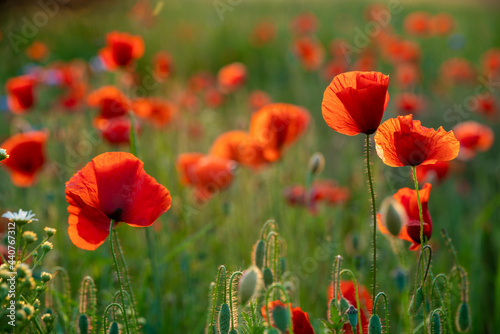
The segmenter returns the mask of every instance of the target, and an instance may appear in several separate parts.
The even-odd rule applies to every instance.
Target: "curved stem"
[[[237,271],[233,273],[230,278],[229,291],[229,297],[230,309],[232,314],[231,319],[231,330],[234,329],[234,323],[235,313],[237,318],[237,312],[234,312],[233,307],[233,291],[232,293],[233,285],[233,281],[234,279],[237,275],[240,276],[244,274],[240,271]],[[244,306],[243,304],[242,307]]]
[[[376,237],[376,230],[377,226],[376,219],[376,206],[375,197],[372,178],[371,171],[370,158],[370,154],[369,135],[366,135],[366,161],[368,177],[370,188],[372,206],[373,230],[373,272],[372,295],[372,300],[374,300],[376,296],[376,268],[377,270],[376,263],[377,254]]]
[[[121,281],[121,277],[120,270],[114,249],[113,244],[113,235],[115,232],[113,226],[115,222],[112,218],[110,225],[110,231],[109,238],[111,251],[113,258],[117,275],[117,277],[119,288],[121,298],[121,302],[124,322],[127,334],[130,333],[128,325],[126,310],[125,305],[125,300],[123,291],[123,287]]]
[[[361,312],[359,312],[360,308],[362,307],[360,302],[359,295],[358,284],[354,274],[351,270],[347,269],[343,269],[339,274],[339,281],[341,276],[345,273],[346,273],[350,275],[353,282],[354,287],[355,291],[355,297],[358,310],[358,315],[357,313],[358,320],[358,323],[361,328],[360,332],[363,333],[363,331],[361,319]],[[372,312],[373,314],[373,310],[372,308]]]

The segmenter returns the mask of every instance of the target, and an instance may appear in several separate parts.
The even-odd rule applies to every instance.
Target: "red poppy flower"
[[[421,57],[421,50],[420,46],[416,42],[404,39],[400,39],[395,37],[394,40],[387,44],[383,50],[385,55],[390,61],[394,63],[417,62]]]
[[[406,92],[400,94],[395,97],[395,103],[398,114],[403,115],[416,114],[422,111],[423,107],[423,99],[419,96],[415,94]]]
[[[496,75],[500,74],[500,49],[498,48],[492,48],[484,53],[482,57],[482,64],[483,72],[487,75]]]
[[[310,34],[315,32],[318,28],[319,22],[318,24],[318,19],[315,14],[309,12],[305,12],[298,15],[293,19],[291,23],[290,28],[293,33],[297,35]]]
[[[309,112],[304,108],[290,104],[282,103],[273,103],[264,107],[252,115],[250,127],[250,134],[260,143],[265,147],[263,152],[265,159],[272,162],[280,159],[283,150],[286,146],[290,145],[304,132],[308,125],[310,120]]]
[[[0,147],[6,150],[10,157],[4,160],[0,164],[4,166],[9,170],[13,184],[19,187],[29,187],[35,183],[39,172],[45,163],[45,148],[48,135],[47,131],[29,131],[31,132],[22,133],[14,135],[1,144]]]
[[[144,53],[144,43],[142,37],[114,31],[115,32],[108,33],[106,37],[107,41],[107,46],[100,51],[101,57],[107,68],[111,70],[116,68],[129,66],[135,60],[141,58]]]
[[[300,185],[294,185],[296,186],[291,186],[287,187],[284,189],[283,194],[288,204],[292,206],[305,206],[307,202],[306,201],[306,190],[304,186]]]
[[[135,114],[140,117],[148,120],[152,122],[158,127],[164,127],[171,123],[177,114],[177,110],[175,106],[171,103],[165,100],[158,98],[142,98],[135,100],[132,104],[132,108]]]
[[[219,136],[213,143],[210,149],[210,154],[216,156],[236,161],[245,166],[256,168],[262,167],[264,165],[268,162],[263,155],[264,147],[246,132],[238,130],[229,131]]]
[[[303,68],[308,71],[315,71],[320,67],[323,62],[324,58],[324,49],[321,43],[317,40],[313,38],[308,36],[304,36],[296,40],[293,45],[293,51],[299,60]]]
[[[124,116],[122,117],[117,117],[105,119],[100,119],[96,121],[96,127],[101,133],[103,137],[108,143],[115,144],[130,144],[130,134],[131,122],[129,117]],[[141,128],[138,122],[136,122],[135,127],[136,133],[141,133]]]
[[[272,103],[272,100],[270,96],[266,92],[259,90],[255,90],[250,93],[248,100],[248,103],[250,107],[251,110],[254,111],[258,110],[271,103]]]
[[[404,63],[396,66],[396,72],[395,76],[397,84],[405,88],[415,85],[421,76],[420,71],[417,65],[413,63]]]
[[[329,82],[336,76],[347,71],[349,67],[349,65],[345,58],[340,56],[337,56],[329,61],[326,65],[326,66],[324,70],[323,77]]]
[[[133,227],[146,227],[151,225],[165,212],[171,207],[171,197],[169,191],[143,170],[143,162],[130,153],[120,152],[109,152],[97,156],[70,179],[66,184],[65,194],[68,203],[69,221],[68,233],[73,244],[80,248],[88,250],[95,250],[103,243],[109,234],[109,227],[112,218],[117,223],[123,222]]]
[[[241,63],[236,62],[225,66],[220,69],[217,76],[217,79],[220,89],[224,92],[230,93],[235,91],[241,87],[245,83],[247,76],[247,71],[245,66]]]
[[[364,17],[366,21],[375,21],[377,22],[382,18],[388,22],[391,22],[391,18],[392,18],[391,12],[387,6],[383,4],[377,3],[374,3],[367,5],[364,10]]]
[[[208,107],[213,108],[217,108],[223,104],[224,102],[224,97],[222,93],[218,90],[215,88],[211,88],[205,91],[204,97],[205,103]]]
[[[340,133],[352,136],[360,133],[371,134],[376,131],[382,119],[383,113],[389,101],[389,96],[387,90],[389,82],[389,77],[378,72],[360,72],[356,71],[341,74],[335,77],[325,91],[322,106],[322,114],[326,122],[331,128]]]
[[[349,305],[353,306],[360,312],[361,322],[361,326],[358,325],[357,333],[360,333],[360,327],[362,328],[362,333],[368,333],[368,329],[369,317],[371,314],[373,306],[373,301],[368,290],[362,285],[358,285],[358,292],[361,305],[357,304],[354,284],[352,281],[340,280],[340,290],[342,297],[348,301]],[[349,324],[345,324],[343,328],[346,334],[353,334],[351,326]],[[334,297],[333,290],[333,286],[331,283],[328,290],[328,300],[330,300]]]
[[[164,51],[159,51],[154,55],[153,60],[153,64],[154,66],[153,71],[155,79],[160,82],[164,80],[172,73],[173,67],[173,63],[172,56],[168,52]]]
[[[43,43],[39,41],[35,41],[25,50],[27,57],[34,61],[41,61],[48,57],[49,51],[49,50],[45,43]]]
[[[480,95],[475,98],[472,106],[472,110],[482,115],[491,119],[495,119],[497,115],[498,111],[498,107],[497,102],[492,94],[487,94],[483,95]]]
[[[428,24],[429,30],[431,34],[439,36],[445,36],[451,33],[455,25],[455,20],[450,14],[446,13],[440,13],[435,15],[429,19]]]
[[[403,188],[393,195],[394,200],[404,209],[401,210],[402,216],[402,225],[397,237],[404,240],[412,242],[409,250],[417,250],[421,244],[420,233],[420,218],[417,195],[415,190],[408,188]],[[423,233],[426,240],[430,240],[432,233],[432,222],[428,208],[428,202],[432,186],[430,183],[426,183],[419,191],[419,195],[422,207],[423,219]],[[385,234],[391,234],[384,223],[384,216],[377,214],[377,224],[380,231]]]
[[[275,24],[271,21],[261,21],[256,25],[251,34],[250,39],[251,44],[257,47],[261,47],[271,42],[276,36],[276,29]]]
[[[423,12],[415,12],[408,14],[405,18],[403,23],[405,32],[411,35],[420,36],[426,36],[429,32],[429,21],[431,17],[429,13]]]
[[[60,97],[60,104],[69,110],[73,110],[79,107],[86,95],[87,91],[87,85],[84,83],[76,83],[68,87],[64,95]]]
[[[413,114],[405,116],[400,116],[387,120],[380,126],[375,135],[375,146],[378,155],[386,165],[395,167],[425,165],[434,163],[438,161],[447,161],[452,160],[457,157],[460,148],[460,144],[452,131],[446,132],[441,126],[437,131],[431,128],[422,127],[420,121],[413,120]]]
[[[370,52],[365,52],[357,59],[352,68],[357,71],[364,71],[362,72],[373,71],[377,66],[376,59],[374,55]]]
[[[214,76],[210,73],[208,72],[202,71],[195,74],[189,78],[189,90],[194,93],[196,93],[207,89],[215,86],[215,82],[216,80]]]
[[[443,78],[446,82],[450,81],[455,84],[459,83],[463,83],[470,82],[474,79],[474,71],[473,67],[468,60],[461,58],[451,58],[442,63],[440,71]]]
[[[176,164],[182,183],[191,185],[196,188],[195,195],[197,200],[203,202],[208,200],[215,196],[218,192],[226,188],[232,183],[235,165],[233,161],[224,158],[196,153],[187,153],[179,155]]]
[[[295,334],[314,334],[314,331],[310,323],[308,313],[302,311],[300,307],[296,307],[291,309],[292,317],[292,329]],[[268,303],[269,312],[272,318],[273,309],[277,307],[285,308],[287,306],[279,300],[275,300]],[[261,308],[261,313],[265,321],[267,321],[266,305]]]
[[[425,182],[433,183],[433,181],[440,182],[444,180],[448,176],[450,169],[450,161],[437,161],[436,163],[427,165],[421,165],[416,167],[417,178],[419,183],[427,183]]]
[[[479,152],[484,152],[490,149],[494,140],[494,134],[491,128],[485,125],[480,124],[474,121],[467,121],[457,124],[453,129],[456,137],[460,143],[460,149],[459,158],[463,160],[470,160]]]
[[[130,109],[130,102],[126,96],[114,86],[106,86],[98,89],[90,93],[87,97],[87,102],[89,106],[94,107],[98,107],[100,112],[98,116],[99,119],[104,119],[122,116],[126,115]]]
[[[155,22],[157,17],[154,13],[154,9],[151,4],[150,0],[138,0],[128,13],[130,17],[136,20],[143,25],[147,27],[153,26]]]
[[[331,180],[317,180],[312,185],[308,192],[303,185],[299,185],[287,187],[282,191],[288,204],[294,206],[307,206],[310,213],[314,215],[317,214],[318,206],[320,202],[325,202],[330,205],[337,205],[346,202],[350,197],[350,193],[348,189],[338,186],[336,182]]]
[[[7,101],[10,111],[15,114],[23,114],[34,105],[35,101],[34,90],[35,80],[28,76],[21,76],[9,79],[6,84]]]

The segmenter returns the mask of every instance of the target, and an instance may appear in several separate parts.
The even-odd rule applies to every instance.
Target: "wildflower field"
[[[154,0],[114,1],[43,0],[0,2],[0,303],[0,333],[299,333],[500,333],[500,157],[500,5],[494,1],[336,1]]]

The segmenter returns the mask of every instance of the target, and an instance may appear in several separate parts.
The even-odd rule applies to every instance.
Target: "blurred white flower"
[[[38,221],[38,219],[34,218],[36,214],[33,214],[31,210],[29,211],[25,211],[21,209],[20,208],[18,212],[11,212],[9,211],[3,214],[2,217],[6,218],[15,223],[21,225],[28,224],[32,222],[33,221]]]

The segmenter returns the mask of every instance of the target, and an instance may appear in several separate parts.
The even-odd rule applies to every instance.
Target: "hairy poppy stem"
[[[376,225],[377,227],[376,218],[376,206],[375,197],[371,172],[370,157],[369,135],[367,133],[366,138],[366,161],[368,177],[370,188],[372,206],[373,226],[373,272],[372,295],[372,300],[374,300],[376,296],[376,260],[377,256],[376,235]]]
[[[113,235],[115,232],[113,226],[115,222],[112,218],[110,225],[110,229],[109,238],[111,251],[113,258],[117,275],[117,277],[119,288],[121,300],[122,309],[126,332],[128,334],[130,333],[128,325],[127,315],[126,313],[125,302],[122,283],[121,282],[121,277],[120,270],[114,249],[113,244]]]

